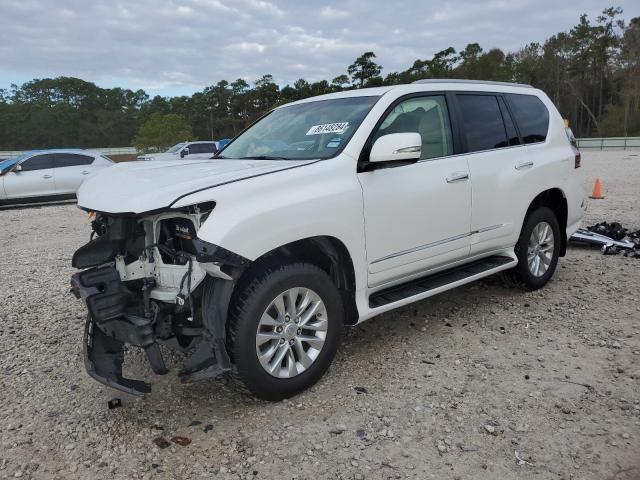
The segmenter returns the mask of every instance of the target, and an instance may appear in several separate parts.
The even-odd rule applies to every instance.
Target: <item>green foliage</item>
[[[377,56],[372,52],[366,52],[359,57],[348,67],[347,72],[351,76],[353,84],[361,88],[367,86],[376,86],[376,84],[381,84],[381,79],[379,76],[383,68],[373,61]]]
[[[146,149],[165,147],[188,138],[217,139],[234,136],[261,115],[275,106],[304,98],[347,89],[406,83],[425,78],[461,78],[520,82],[530,84],[545,91],[557,106],[577,136],[606,135],[640,135],[640,18],[633,18],[626,24],[619,19],[621,12],[620,8],[607,8],[593,21],[584,14],[570,31],[558,33],[542,43],[531,43],[515,52],[505,52],[496,48],[486,51],[477,43],[469,43],[460,53],[450,47],[435,53],[431,58],[417,59],[406,70],[386,73],[382,78],[382,67],[376,63],[374,52],[365,52],[347,68],[347,72],[332,79],[310,82],[302,78],[280,88],[270,75],[264,75],[251,85],[241,78],[231,82],[222,80],[190,96],[150,98],[143,90],[105,89],[76,78],[35,79],[22,85],[0,90],[0,150],[18,150],[35,148],[128,146],[135,142]]]
[[[177,143],[194,139],[191,127],[182,116],[174,113],[164,114],[157,112],[152,114],[146,122],[141,126],[139,131],[133,141],[133,145],[140,151],[149,152],[153,152],[162,151]]]

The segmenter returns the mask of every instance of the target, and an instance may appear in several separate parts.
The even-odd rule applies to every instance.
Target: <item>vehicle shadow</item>
[[[57,206],[75,204],[77,200],[62,200],[64,201],[50,202],[33,203],[19,204],[8,204],[6,205],[0,204],[0,211],[19,210],[37,209],[45,207]]]

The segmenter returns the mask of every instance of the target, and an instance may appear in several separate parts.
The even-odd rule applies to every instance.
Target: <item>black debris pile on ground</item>
[[[623,240],[627,235],[628,229],[624,228],[620,223],[616,222],[603,222],[587,227],[587,230],[596,233],[606,236],[615,240]]]
[[[600,247],[603,254],[608,255],[614,255],[619,254],[627,257],[640,258],[640,230],[630,231],[617,222],[602,222],[583,229],[579,229],[569,240],[575,243],[586,244]]]

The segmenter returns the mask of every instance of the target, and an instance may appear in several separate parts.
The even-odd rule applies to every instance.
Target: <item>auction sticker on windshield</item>
[[[345,132],[348,127],[349,123],[347,122],[343,122],[339,123],[335,123],[318,125],[312,126],[306,134],[307,135],[314,135],[330,133],[337,134],[341,134]]]

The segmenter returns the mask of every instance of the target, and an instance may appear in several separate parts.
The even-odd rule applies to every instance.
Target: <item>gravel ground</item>
[[[551,283],[540,292],[526,293],[504,287],[496,278],[470,285],[378,317],[345,333],[345,341],[330,371],[315,387],[288,401],[272,404],[245,397],[219,379],[183,387],[173,375],[154,378],[140,355],[132,352],[127,358],[129,373],[154,379],[154,392],[144,398],[131,398],[98,384],[85,373],[80,352],[84,309],[68,292],[71,253],[89,237],[88,219],[72,204],[0,210],[0,406],[0,478],[305,478],[378,479],[386,478],[449,479],[523,478],[631,480],[640,478],[640,309],[637,302],[640,261],[614,256],[603,256],[596,250],[570,248]],[[596,176],[602,180],[607,199],[590,202],[587,222],[615,220],[640,229],[640,152],[588,153],[582,155],[585,186],[590,189]],[[109,411],[107,400],[122,397],[123,406]],[[177,373],[178,363],[173,358],[171,374]]]

